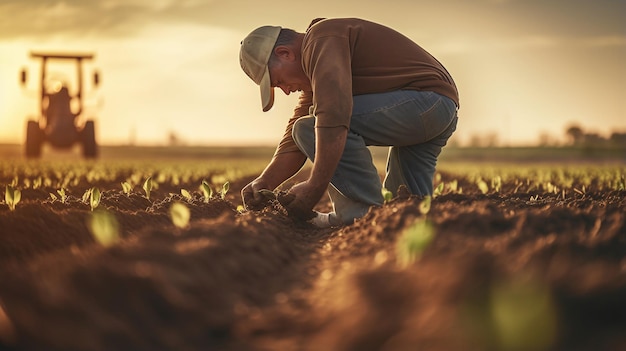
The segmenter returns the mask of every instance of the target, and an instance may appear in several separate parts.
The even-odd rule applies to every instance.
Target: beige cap
[[[269,111],[273,105],[274,97],[274,92],[271,83],[268,66],[268,62],[274,46],[282,28],[277,26],[265,26],[257,28],[253,31],[241,42],[240,55],[240,65],[243,70],[260,88],[262,103],[263,112]]]

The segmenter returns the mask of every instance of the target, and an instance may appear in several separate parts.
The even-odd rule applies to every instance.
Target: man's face
[[[308,77],[304,74],[299,57],[292,54],[286,54],[282,55],[278,55],[277,59],[269,66],[269,70],[271,81],[271,86],[280,88],[286,95],[288,95],[293,92],[302,91],[311,91],[311,85]]]

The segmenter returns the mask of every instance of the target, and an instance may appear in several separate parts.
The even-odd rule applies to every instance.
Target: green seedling
[[[43,179],[42,181],[41,175],[33,180],[32,187],[33,189],[37,189],[41,187],[42,185]]]
[[[16,205],[20,202],[21,198],[21,191],[13,186],[11,185],[7,185],[6,188],[5,196],[5,200],[11,211],[15,211]]]
[[[180,191],[182,196],[188,201],[191,202],[192,200],[193,199],[191,194],[185,189],[181,189]]]
[[[547,350],[551,349],[557,334],[557,313],[549,288],[540,283],[521,276],[515,279],[495,283],[491,288],[490,309],[491,318],[499,350]]]
[[[615,190],[626,190],[626,181],[623,175],[621,178],[615,181],[614,191]]]
[[[213,195],[213,191],[206,180],[203,180],[200,186],[200,190],[202,191],[205,203],[208,203],[210,199]]]
[[[57,200],[59,198],[53,193],[49,193],[50,197],[53,202]]]
[[[228,181],[226,181],[222,187],[220,191],[220,196],[222,200],[225,199],[225,196],[228,191],[230,187],[230,185]]]
[[[495,192],[499,192],[501,191],[502,181],[501,177],[498,175],[491,180],[491,184],[492,188]]]
[[[100,202],[101,198],[101,194],[100,190],[96,187],[91,188],[89,203],[92,211],[96,208],[97,208]]]
[[[444,187],[444,183],[442,182],[443,183],[439,183],[439,185],[435,188],[433,193],[433,197],[435,197],[439,196],[443,194]]]
[[[387,189],[383,187],[381,191],[385,204],[393,199],[393,193]]]
[[[152,177],[148,177],[145,181],[143,185],[143,190],[144,190],[146,194],[146,197],[149,201],[150,195],[150,193],[153,187]]]
[[[425,196],[423,200],[420,203],[418,207],[421,214],[425,215],[428,214],[431,208],[431,204],[432,200],[431,196]]]
[[[189,208],[185,204],[178,202],[174,202],[170,207],[169,212],[172,222],[176,227],[180,228],[184,228],[188,226],[191,215]]]
[[[477,181],[477,185],[482,194],[486,194],[487,193],[489,189],[487,183],[481,179]]]
[[[396,250],[398,263],[402,266],[405,267],[411,264],[422,255],[422,254],[433,240],[435,235],[435,229],[433,224],[429,221],[425,219],[419,219],[402,233],[396,245]]]
[[[450,192],[455,193],[457,192],[458,188],[458,180],[454,179],[456,180],[452,180],[448,185],[449,185]]]
[[[65,188],[60,188],[62,189],[57,190],[57,194],[58,193],[60,197],[60,201],[63,203],[66,203],[67,197],[66,193]]]
[[[91,194],[93,190],[93,188],[90,188],[86,190],[82,197],[82,202],[86,204],[90,204],[89,203],[91,197]]]
[[[179,175],[175,174],[173,174],[171,178],[171,179],[170,183],[175,186],[178,186],[180,183],[180,179]]]
[[[125,181],[126,182],[122,182],[121,184],[123,192],[128,198],[132,190],[132,188],[131,184]]]
[[[113,245],[119,240],[119,225],[114,215],[104,210],[99,210],[92,212],[87,221],[88,228],[96,241],[97,242],[106,247]]]

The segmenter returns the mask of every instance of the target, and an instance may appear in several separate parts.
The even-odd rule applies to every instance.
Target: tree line
[[[593,132],[588,132],[579,126],[577,125],[572,125],[567,128],[565,132],[568,144],[574,146],[599,147],[621,147],[626,148],[626,133],[623,132],[613,131],[608,138]]]

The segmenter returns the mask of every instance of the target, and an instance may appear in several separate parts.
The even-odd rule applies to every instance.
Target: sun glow
[[[137,18],[126,2],[112,1],[75,4],[58,3],[49,8],[19,3],[0,5],[0,105],[0,143],[23,143],[27,119],[38,114],[38,62],[29,58],[30,50],[93,52],[96,58],[85,71],[85,115],[96,120],[99,142],[111,144],[164,144],[174,136],[185,144],[213,144],[274,145],[283,134],[285,123],[292,113],[298,94],[278,95],[273,109],[267,113],[260,112],[258,89],[240,70],[237,59],[240,41],[253,27],[264,24],[281,24],[301,31],[315,14],[292,14],[277,12],[271,16],[243,11],[235,4],[190,1],[176,2],[164,0],[158,3],[132,2],[144,11]],[[527,24],[527,16],[542,5],[508,1],[485,1],[470,5],[449,0],[472,17],[487,13],[498,14],[492,23],[480,23],[450,14],[450,26],[441,29],[435,17],[425,16],[418,26],[412,18],[383,10],[379,5],[355,10],[349,1],[338,5],[321,1],[319,16],[356,16],[381,22],[399,30],[415,40],[436,56],[452,74],[459,88],[461,99],[459,128],[453,138],[465,145],[475,136],[496,135],[501,145],[535,144],[540,134],[547,133],[562,139],[566,127],[573,122],[606,135],[613,130],[626,130],[625,109],[620,102],[626,91],[626,35],[606,26],[614,19],[590,18],[598,26],[574,24],[565,12],[576,10],[572,5],[547,22],[539,18],[532,27]],[[102,83],[98,89],[91,89],[90,78],[95,69],[102,74]],[[71,81],[74,70],[61,70],[53,78],[62,82]],[[445,7],[443,3],[419,7],[423,13],[438,13]],[[93,6],[98,7],[101,16],[88,25],[80,17],[89,18]],[[23,25],[33,13],[43,14],[35,26]],[[20,70],[25,67],[28,71],[28,83],[20,86]],[[402,2],[409,14],[415,5]],[[546,15],[554,9],[544,4]],[[205,12],[193,10],[200,6]]]

